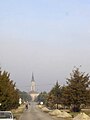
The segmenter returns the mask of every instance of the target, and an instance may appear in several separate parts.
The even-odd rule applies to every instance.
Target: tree
[[[30,94],[24,91],[23,92],[19,90],[19,95],[23,102],[31,101],[32,97],[31,99],[31,96],[29,95]]]
[[[61,89],[59,84],[58,81],[57,81],[55,85],[49,93],[48,98],[48,102],[51,102],[53,106],[54,104],[55,106],[55,103],[58,110],[58,105],[60,102],[61,93]]]
[[[18,107],[19,103],[19,96],[18,91],[15,86],[15,82],[14,84],[13,82],[10,78],[10,74],[8,72],[4,71],[2,72],[0,69],[0,104],[1,102],[0,110],[10,110],[10,109]]]
[[[36,101],[40,103],[40,102],[44,102],[42,103],[46,104],[47,94],[47,92],[43,91],[45,92],[41,92],[36,99]]]
[[[70,75],[70,78],[67,78],[67,86],[65,92],[64,90],[64,95],[66,92],[67,96],[66,95],[68,105],[72,105],[72,111],[76,112],[80,111],[80,105],[83,104],[87,104],[89,98],[89,102],[90,100],[90,95],[87,93],[89,93],[88,90],[90,83],[90,79],[88,78],[90,78],[89,74],[85,74],[85,72],[80,72],[79,68],[75,68]]]
[[[62,86],[61,91],[61,103],[64,107],[69,105],[69,96],[68,93],[69,95],[68,87],[66,86]]]

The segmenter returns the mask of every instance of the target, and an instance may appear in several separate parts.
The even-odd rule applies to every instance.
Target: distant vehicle
[[[13,115],[11,111],[0,111],[0,120],[14,120]]]

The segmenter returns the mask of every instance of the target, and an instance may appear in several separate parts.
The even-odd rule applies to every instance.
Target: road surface
[[[41,111],[37,106],[36,108],[36,104],[34,102],[32,103],[31,104],[28,109],[29,110],[25,110],[23,114],[21,116],[19,120],[55,120],[55,119],[48,115],[50,114],[46,113],[45,113]]]

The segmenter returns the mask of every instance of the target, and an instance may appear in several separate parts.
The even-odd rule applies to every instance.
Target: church
[[[33,73],[32,73],[31,86],[31,88],[30,93],[29,93],[32,99],[33,102],[37,97],[39,94],[36,90],[36,83],[35,82]]]

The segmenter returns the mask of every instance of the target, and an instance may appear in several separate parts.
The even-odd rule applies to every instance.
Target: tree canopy
[[[30,97],[32,96],[28,95],[30,94],[24,91],[23,92],[19,90],[19,95],[23,102],[28,102],[26,101],[30,102],[32,98]]]
[[[60,104],[61,90],[60,86],[58,82],[58,80],[56,83],[49,93],[48,96],[47,100],[48,106],[54,107],[55,103],[58,110],[58,104]]]
[[[90,83],[90,79],[88,78],[90,78],[89,74],[85,74],[85,72],[80,72],[79,68],[77,68],[73,70],[71,74],[70,72],[70,78],[67,78],[67,86],[64,88],[63,95],[67,101],[66,101],[68,105],[73,105],[73,107],[76,111],[79,110],[81,104],[85,104],[86,105],[90,100],[90,94],[88,94],[89,92],[88,93]],[[76,110],[75,108],[76,106]]]
[[[53,108],[56,103],[58,109],[58,104],[60,104],[65,107],[65,106],[70,107],[71,105],[71,110],[75,112],[80,111],[80,106],[83,104],[87,106],[88,105],[90,105],[90,78],[89,74],[87,74],[84,72],[80,72],[80,69],[78,68],[74,68],[72,71],[72,73],[70,73],[70,77],[68,79],[67,77],[66,85],[65,85],[61,87],[58,83],[57,81],[55,85],[48,94],[47,101],[47,105]]]
[[[47,92],[43,91],[45,92],[41,92],[38,96],[35,101],[40,102],[38,103],[43,102],[45,104],[46,104]]]
[[[5,71],[1,71],[1,68],[0,71],[0,101],[1,107],[0,105],[0,110],[9,110],[13,108],[16,108],[19,104],[19,97],[18,90],[16,88],[15,83],[13,83],[13,82],[10,78],[10,74],[9,73]]]

